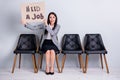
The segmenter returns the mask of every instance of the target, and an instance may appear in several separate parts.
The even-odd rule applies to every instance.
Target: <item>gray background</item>
[[[80,35],[82,43],[83,41],[83,39],[86,33],[99,33],[101,34],[105,45],[108,52],[107,58],[108,64],[109,67],[112,68],[120,67],[120,63],[118,61],[120,57],[119,51],[120,49],[120,35],[119,37],[120,31],[120,0],[38,0],[38,2],[41,1],[45,1],[45,6],[46,16],[47,18],[48,13],[52,11],[53,11],[57,14],[58,18],[58,22],[61,26],[61,28],[58,35],[59,37],[59,43],[61,40],[62,36],[66,33],[77,33]],[[24,28],[24,27],[21,23],[21,13],[20,8],[22,3],[37,2],[34,0],[27,0],[29,1],[21,0],[0,0],[0,69],[5,69],[9,68],[11,69],[13,64],[14,56],[13,52],[16,46],[18,40],[19,34],[24,33],[34,33],[34,32],[28,29]],[[67,58],[65,66],[66,67],[70,66],[71,67],[78,67],[79,65],[77,59],[77,55],[67,55]],[[29,68],[33,67],[32,63],[32,59],[31,55],[22,55],[22,62],[21,66],[24,67]],[[91,55],[89,59],[89,67],[96,67],[100,66],[99,57],[98,55]],[[59,57],[59,62],[61,63],[62,54]],[[85,55],[83,55],[83,59],[85,60]],[[38,55],[36,55],[36,59],[38,59]],[[44,66],[45,64],[45,57],[44,59]]]

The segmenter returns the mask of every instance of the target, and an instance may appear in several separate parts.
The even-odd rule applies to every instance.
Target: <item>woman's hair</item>
[[[49,19],[51,14],[55,16],[56,17],[53,29],[54,30],[57,24],[57,16],[54,12],[50,12],[48,15],[47,22],[47,24],[50,24],[50,19]],[[47,29],[46,31],[45,29],[45,34],[48,33]]]

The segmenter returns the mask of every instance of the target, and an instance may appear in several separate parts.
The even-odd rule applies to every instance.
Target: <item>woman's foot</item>
[[[53,75],[54,73],[54,67],[51,67],[50,70],[50,74]]]
[[[50,67],[46,67],[46,69],[45,73],[48,75],[50,73],[49,68]]]

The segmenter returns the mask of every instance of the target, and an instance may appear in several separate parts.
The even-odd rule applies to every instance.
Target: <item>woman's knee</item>
[[[47,49],[46,54],[50,53],[50,50],[48,50]]]
[[[55,53],[55,50],[52,49],[51,51],[50,49],[51,53]]]

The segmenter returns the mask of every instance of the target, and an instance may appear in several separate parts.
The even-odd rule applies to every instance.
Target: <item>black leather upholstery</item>
[[[19,38],[19,40],[16,48],[14,52],[15,53],[23,53],[21,54],[25,53],[29,53],[27,54],[31,53],[35,53],[36,51],[36,38],[34,34],[21,34]]]
[[[63,36],[62,43],[62,53],[67,54],[76,54],[84,52],[83,51],[81,47],[81,45],[80,38],[78,34],[66,34]]]
[[[104,54],[107,53],[107,52],[104,46],[101,35],[99,34],[86,34],[85,37],[84,41],[84,45],[85,53],[90,54],[102,54],[100,53]]]

